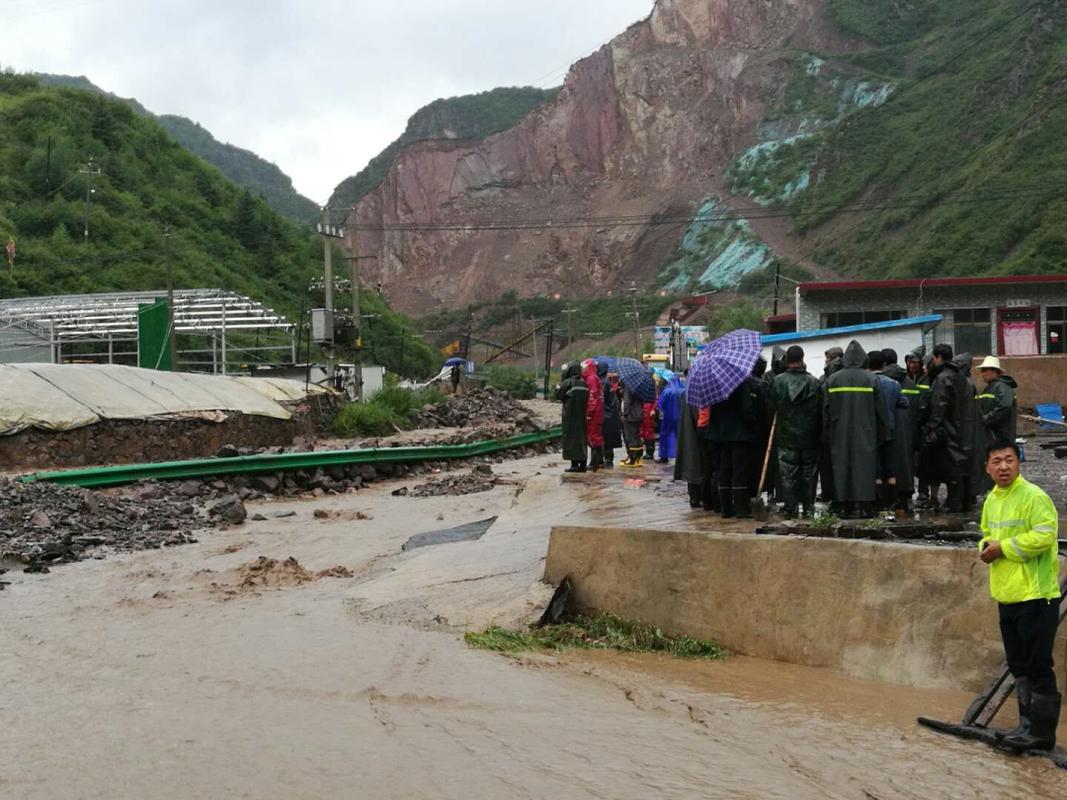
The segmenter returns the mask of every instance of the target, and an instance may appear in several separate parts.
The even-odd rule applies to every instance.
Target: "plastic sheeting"
[[[143,419],[191,416],[219,419],[222,412],[235,412],[288,420],[292,415],[281,403],[301,400],[308,394],[324,393],[329,391],[312,385],[307,391],[302,382],[271,378],[230,377],[156,371],[116,365],[71,365],[25,364],[21,365],[0,365],[0,435],[11,434],[30,427],[54,430],[69,430],[109,419]]]

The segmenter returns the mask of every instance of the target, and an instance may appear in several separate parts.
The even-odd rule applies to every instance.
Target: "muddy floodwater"
[[[544,456],[494,467],[520,483],[465,497],[392,497],[395,482],[349,496],[259,504],[266,521],[202,535],[199,544],[62,567],[45,576],[12,574],[0,600],[0,798],[611,798],[1067,798],[1067,774],[1042,760],[1010,758],[917,728],[917,714],[956,719],[971,698],[962,692],[919,690],[849,679],[824,670],[736,657],[714,663],[584,652],[507,656],[468,649],[461,638],[463,628],[527,622],[551,591],[539,582],[550,526],[556,522],[588,524],[590,511],[651,517],[656,495],[635,484],[601,490],[559,480],[558,464]],[[402,550],[411,536],[498,516],[482,538]]]

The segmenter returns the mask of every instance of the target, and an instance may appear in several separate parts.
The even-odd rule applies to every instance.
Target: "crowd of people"
[[[982,386],[977,387],[971,373],[972,357],[939,343],[927,358],[923,347],[905,355],[903,367],[894,349],[866,351],[854,340],[846,348],[827,349],[820,378],[808,372],[803,347],[775,348],[770,369],[763,358],[757,360],[750,376],[723,402],[699,409],[688,404],[682,375],[656,379],[656,399],[636,398],[607,363],[590,360],[565,365],[556,398],[563,402],[564,452],[571,473],[613,467],[615,450],[627,448],[620,467],[635,467],[657,456],[661,464],[675,458],[674,478],[687,483],[690,505],[729,517],[750,516],[750,500],[762,491],[761,478],[787,517],[812,516],[819,498],[838,516],[859,517],[924,508],[953,513],[973,513],[979,495],[991,488],[982,458],[990,441],[1016,441],[1016,384],[994,356],[985,359],[978,368]]]

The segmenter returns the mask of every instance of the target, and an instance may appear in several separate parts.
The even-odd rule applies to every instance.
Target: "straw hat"
[[[992,356],[987,356],[983,362],[979,366],[979,370],[992,369],[1002,372],[1001,362],[1000,362],[999,358]]]

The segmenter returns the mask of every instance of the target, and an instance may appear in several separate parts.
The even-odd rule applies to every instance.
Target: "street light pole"
[[[163,231],[165,260],[168,318],[168,345],[169,357],[172,371],[177,371],[178,364],[177,359],[173,275],[170,253],[170,241],[172,230],[170,225],[165,225]]]
[[[89,236],[89,226],[90,204],[91,195],[96,192],[92,187],[92,178],[101,174],[101,169],[94,164],[94,158],[90,156],[86,165],[79,170],[79,174],[86,175],[86,193],[84,223],[83,242],[87,245]]]
[[[641,349],[639,313],[637,303],[637,290],[636,283],[632,281],[628,291],[631,298],[632,311],[635,349],[635,357],[639,362],[642,356]]]

